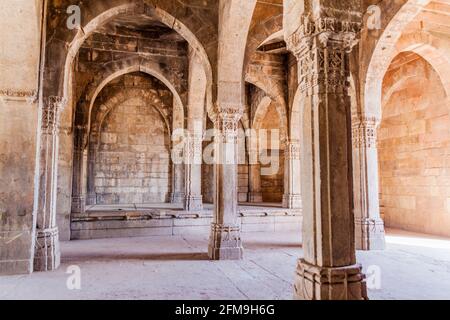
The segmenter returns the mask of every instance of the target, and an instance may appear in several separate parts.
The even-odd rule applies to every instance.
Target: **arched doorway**
[[[170,92],[163,84],[156,80],[140,74],[129,74],[121,77],[103,89],[95,104],[96,111],[92,114],[96,119],[92,121],[88,147],[92,154],[93,161],[92,175],[87,176],[89,186],[93,186],[93,190],[88,190],[88,194],[95,194],[95,204],[112,205],[120,204],[124,205],[152,203],[164,203],[169,201],[171,175],[170,152],[170,124],[163,110],[168,109],[167,114],[173,113],[171,105],[173,98]],[[155,89],[160,94],[148,96],[144,93]]]
[[[380,201],[382,215],[388,227],[447,236],[450,236],[450,206],[448,194],[448,172],[450,172],[450,164],[448,160],[448,147],[450,143],[450,129],[449,104],[443,84],[439,75],[429,62],[414,52],[406,51],[397,55],[392,62],[384,78],[383,89],[382,121],[378,132],[379,140]]]
[[[72,192],[80,192],[78,196],[86,201],[85,210],[74,210],[71,215],[71,239],[79,239],[118,236],[133,232],[133,226],[124,224],[118,233],[116,223],[131,216],[138,220],[146,220],[144,211],[170,202],[174,187],[172,177],[175,173],[171,160],[172,143],[171,138],[176,111],[173,94],[161,81],[144,73],[136,72],[118,77],[105,86],[94,101],[92,111],[89,118],[84,120],[88,123],[89,131],[77,130],[75,134],[75,141],[87,141],[83,146],[76,143],[74,161],[80,165],[74,166],[73,179],[80,184],[80,188],[75,188]],[[103,224],[103,229],[99,231],[99,224]],[[82,121],[76,127],[83,127]]]

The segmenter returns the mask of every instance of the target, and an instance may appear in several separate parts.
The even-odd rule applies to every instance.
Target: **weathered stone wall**
[[[155,105],[139,96],[134,96],[132,90],[136,88],[144,88],[159,91],[167,104],[171,103],[171,93],[154,79],[150,79],[142,75],[134,74],[125,76],[115,81],[105,89],[99,103],[107,106],[111,99],[116,102],[114,107],[106,116],[102,123],[99,135],[100,139],[99,144],[90,148],[95,150],[94,184],[95,192],[98,204],[159,203],[168,201],[171,190],[170,134],[168,126],[170,122],[163,118],[158,105]],[[120,87],[123,100],[115,101],[115,97],[108,97]]]
[[[34,219],[33,214],[36,160],[36,139],[38,120],[38,104],[35,98],[38,86],[38,72],[40,44],[41,1],[17,0],[17,1],[0,1],[0,26],[3,31],[0,35],[0,274],[14,273],[18,274],[31,272],[33,268],[34,238]]]
[[[450,200],[449,196],[450,174],[450,131],[449,104],[439,77],[430,64],[416,54],[405,53],[398,56],[392,64],[384,80],[384,93],[383,118],[379,132],[379,152],[381,204],[386,224],[389,227],[450,236]]]

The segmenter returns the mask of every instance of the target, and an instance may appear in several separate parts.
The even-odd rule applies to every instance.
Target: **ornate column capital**
[[[300,18],[300,27],[286,39],[288,49],[298,58],[302,53],[305,48],[311,45],[314,38],[318,38],[320,44],[324,47],[330,44],[334,44],[351,50],[358,42],[358,35],[361,29],[362,23],[360,23],[362,15],[356,12],[347,13],[347,17],[353,17],[353,19],[340,19],[336,17],[325,16],[321,16],[315,19],[314,20],[310,14],[303,14]]]
[[[184,142],[184,153],[186,164],[201,164],[202,162],[202,152],[203,150],[202,145],[203,141],[203,137],[202,135],[194,134],[189,134],[186,138]]]
[[[287,38],[287,48],[297,57],[299,65],[299,83],[301,91],[311,95],[315,91],[331,93],[342,93],[346,91],[349,86],[348,81],[349,72],[348,59],[348,54],[359,41],[359,35],[361,28],[361,14],[354,12],[350,12],[343,18],[325,15],[314,18],[309,14],[305,14],[300,17],[301,22],[299,28]],[[337,13],[336,16],[345,16]]]
[[[219,106],[215,121],[216,127],[219,131],[222,138],[227,142],[237,142],[239,125],[239,122],[243,115],[244,108],[240,105],[230,105],[223,107]]]

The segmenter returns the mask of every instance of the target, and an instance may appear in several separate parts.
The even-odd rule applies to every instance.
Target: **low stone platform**
[[[185,212],[181,206],[172,204],[160,204],[132,205],[97,205],[88,207],[85,214],[72,214],[71,231],[71,240],[79,240],[124,237],[182,235],[209,234],[211,223],[213,219],[213,205],[205,204],[203,210],[196,212]],[[242,232],[266,232],[301,231],[302,219],[302,209],[287,209],[275,204],[240,204],[239,209],[239,221]]]

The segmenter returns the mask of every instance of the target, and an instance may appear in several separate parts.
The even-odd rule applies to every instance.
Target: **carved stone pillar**
[[[301,192],[300,164],[300,142],[295,140],[286,141],[285,150],[285,165],[284,169],[285,173],[284,178],[284,186],[283,207],[291,209],[299,209],[302,207]]]
[[[213,260],[237,260],[242,259],[243,255],[242,243],[240,233],[240,226],[237,219],[238,207],[238,156],[237,152],[238,142],[238,124],[242,114],[240,106],[233,107],[221,108],[216,120],[215,155],[214,173],[215,187],[215,200],[214,219],[212,224],[209,247],[209,257]]]
[[[57,269],[60,264],[60,256],[58,230],[56,223],[57,174],[58,164],[58,132],[57,132],[59,116],[61,110],[65,103],[61,97],[57,97],[51,96],[45,100],[41,108],[41,131],[39,145],[39,186],[37,204],[36,237],[35,243],[34,266],[34,271],[49,271]]]
[[[288,46],[298,59],[299,71],[299,89],[303,96],[302,102],[302,128],[301,157],[303,221],[303,240],[304,258],[299,261],[296,274],[295,289],[295,298],[310,300],[366,299],[365,277],[362,273],[362,266],[356,263],[353,208],[350,102],[348,94],[349,84],[349,54],[356,43],[356,38],[360,28],[361,15],[358,9],[359,1],[342,2],[337,10],[335,1],[318,1],[309,3],[300,19],[300,26],[287,40]],[[327,8],[323,5],[327,3],[331,5]]]
[[[84,153],[86,129],[82,126],[75,127],[74,155],[73,166],[72,193],[72,209],[71,209],[73,213],[85,213],[86,198],[83,186],[84,182],[85,172],[86,169],[84,165]]]
[[[259,161],[258,139],[255,133],[251,135],[248,139],[249,151],[249,196],[248,198],[250,203],[262,203],[263,201],[261,183],[261,166]]]
[[[202,169],[201,171],[202,159],[202,135],[200,131],[189,135],[185,144],[185,201],[184,208],[188,211],[198,211],[203,209],[203,202],[201,185]]]
[[[363,118],[365,119],[355,119],[353,126],[353,160],[354,182],[354,201],[355,223],[355,237],[357,250],[385,250],[385,234],[384,223],[380,216],[379,195],[378,159],[377,146],[377,119]]]

